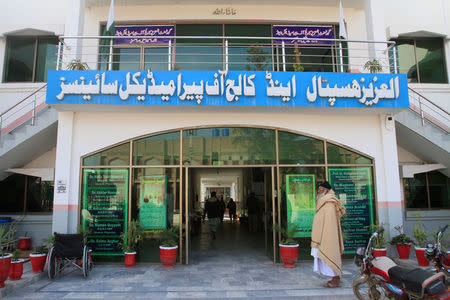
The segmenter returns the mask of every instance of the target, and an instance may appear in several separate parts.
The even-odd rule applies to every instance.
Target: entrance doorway
[[[189,217],[186,235],[185,254],[186,263],[197,263],[229,257],[257,255],[258,256],[265,255],[271,260],[275,261],[274,235],[272,228],[276,221],[275,210],[274,183],[273,167],[229,167],[225,168],[186,168],[186,195],[188,212],[185,214]],[[208,219],[204,214],[205,203],[214,191],[220,204],[223,200],[223,216],[219,223],[215,240],[212,234]],[[236,215],[230,214],[228,207],[232,198],[236,206]]]

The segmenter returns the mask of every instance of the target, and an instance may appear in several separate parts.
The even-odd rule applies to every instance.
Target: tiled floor
[[[211,240],[206,225],[199,236],[192,241],[190,265],[177,265],[172,269],[168,270],[159,265],[139,265],[128,269],[121,265],[97,265],[86,280],[78,269],[52,280],[43,279],[9,295],[7,299],[89,299],[93,298],[110,299],[138,298],[147,299],[178,298],[205,299],[260,299],[299,299],[303,298],[332,299],[354,299],[351,287],[352,276],[358,272],[352,261],[344,261],[343,287],[336,289],[326,289],[321,286],[326,279],[312,272],[312,261],[300,261],[294,269],[286,269],[280,264],[275,264],[264,254],[264,235],[250,234],[241,234],[240,239],[226,234],[228,223],[218,232],[216,240]]]

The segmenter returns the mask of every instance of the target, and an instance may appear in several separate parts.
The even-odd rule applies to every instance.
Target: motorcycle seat
[[[443,273],[439,273],[437,274],[429,272],[419,268],[412,269],[404,268],[399,266],[395,266],[390,268],[388,272],[390,280],[390,282],[396,286],[408,291],[418,294],[422,294],[422,288],[425,295],[436,295],[446,290],[446,286],[444,284],[441,279]]]

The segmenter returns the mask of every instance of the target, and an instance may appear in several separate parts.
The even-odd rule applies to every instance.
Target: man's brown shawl
[[[318,199],[316,205],[316,213],[313,222],[311,240],[312,238],[311,247],[319,248],[319,258],[323,260],[329,267],[333,269],[336,274],[342,275],[342,263],[341,256],[344,250],[340,219],[345,213],[345,208],[336,197],[334,192],[331,189],[327,194]]]

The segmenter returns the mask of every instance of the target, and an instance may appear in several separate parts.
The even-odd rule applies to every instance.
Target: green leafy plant
[[[378,235],[373,241],[373,244],[374,248],[380,249],[385,248],[386,242],[384,235],[384,232],[383,232],[379,234]],[[372,226],[373,228],[373,232],[379,231],[383,226],[385,224],[377,224],[377,223]]]
[[[160,246],[167,247],[173,247],[177,246],[179,238],[179,227],[175,226],[166,229],[158,234],[158,237],[160,241]]]
[[[126,232],[123,232],[120,236],[121,240],[121,244],[120,245],[124,252],[135,252],[139,243],[142,239],[142,231],[139,222],[135,220],[134,220],[129,223],[129,224]]]
[[[48,237],[42,240],[43,244],[45,244],[48,248],[52,246],[53,246],[53,245],[55,241],[55,237],[53,234]]]
[[[88,70],[89,68],[89,66],[87,64],[83,62],[79,59],[72,59],[67,65],[67,70]]]
[[[246,69],[250,71],[251,70],[262,71],[267,70],[270,62],[270,57],[269,53],[263,50],[260,46],[256,45],[255,45],[248,49],[247,50],[248,55],[246,58],[249,64],[246,65]]]
[[[364,68],[364,69],[369,71],[371,73],[377,73],[382,71],[382,66],[379,61],[375,58],[372,61],[370,60],[365,63]]]
[[[12,257],[12,261],[18,261],[20,258],[21,251],[18,249],[16,249],[13,253]]]
[[[294,238],[297,229],[296,225],[292,224],[288,224],[291,226],[286,226],[289,228],[283,228],[278,225],[274,225],[273,228],[276,232],[280,232],[282,237],[280,243],[284,245],[295,245],[298,243],[297,242]]]
[[[2,223],[0,226],[0,248],[1,256],[4,256],[6,251],[14,246],[17,240],[15,236],[17,229],[17,221],[15,221],[11,223]]]
[[[414,223],[414,225],[413,236],[415,240],[415,244],[419,247],[423,247],[422,248],[426,247],[428,239],[428,235],[426,232],[425,226],[421,220],[421,215],[418,213],[413,215],[419,219]]]
[[[399,233],[399,234],[395,236],[391,239],[390,244],[393,245],[399,244],[404,245],[409,244],[413,242],[410,237],[403,233],[403,225],[399,225],[394,227]]]
[[[40,244],[42,245],[38,245],[33,248],[32,253],[33,254],[44,254],[48,253],[48,249],[46,245],[44,244]]]
[[[295,61],[296,61],[294,65],[293,66],[294,71],[297,72],[302,72],[304,71],[304,67],[301,64],[301,58],[300,60],[301,53],[298,48],[297,44],[295,44],[294,52],[295,54]]]

